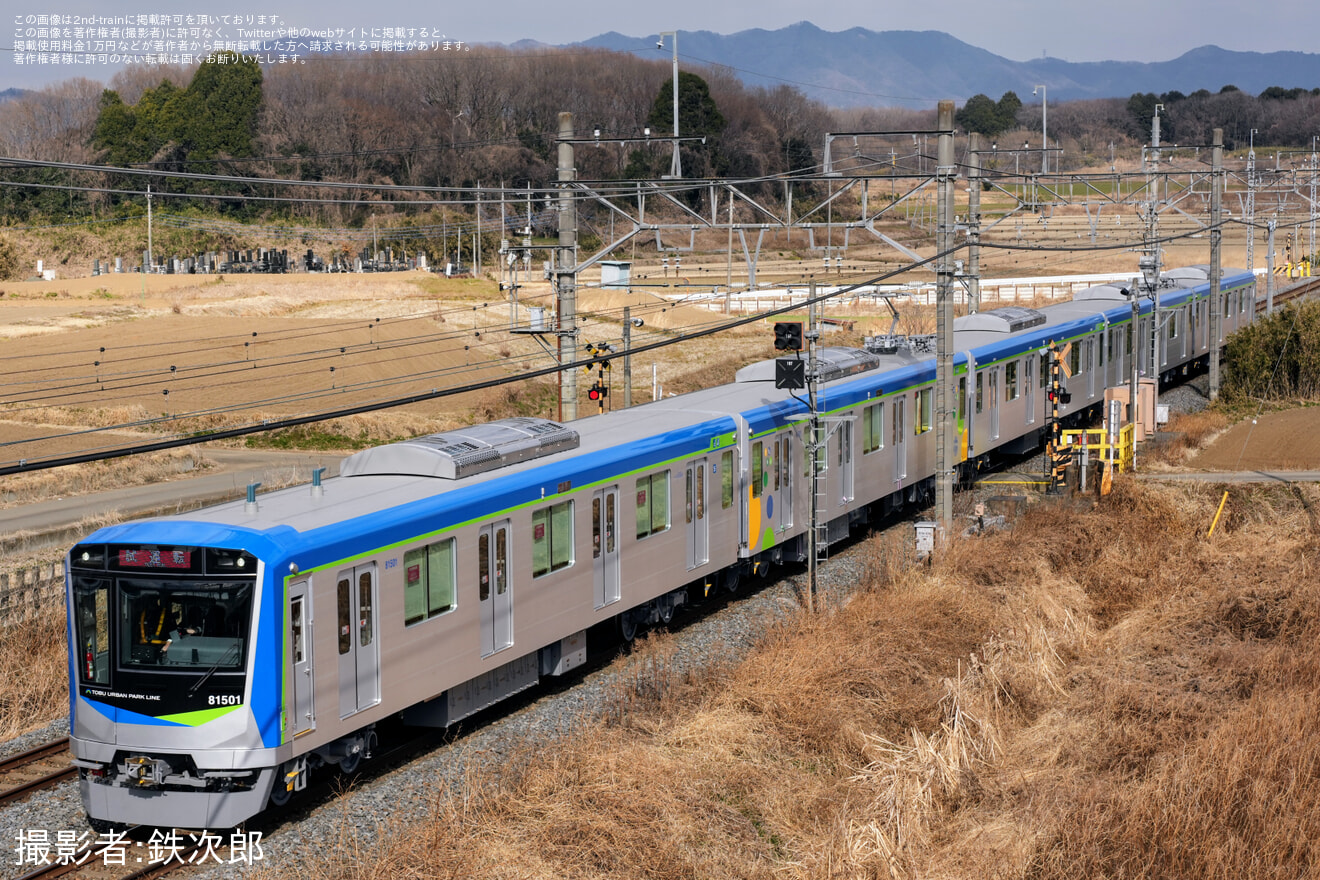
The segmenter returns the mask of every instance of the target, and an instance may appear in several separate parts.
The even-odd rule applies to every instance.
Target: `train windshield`
[[[122,669],[220,672],[242,670],[246,656],[250,623],[253,586],[250,581],[191,581],[183,583],[145,578],[118,578],[118,665]]]

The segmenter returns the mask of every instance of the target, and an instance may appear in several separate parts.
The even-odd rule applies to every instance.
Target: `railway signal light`
[[[604,386],[599,383],[593,383],[588,392],[588,398],[592,401],[599,401],[608,396],[609,390],[607,386]]]
[[[775,322],[774,329],[776,350],[801,351],[803,347],[803,322]]]

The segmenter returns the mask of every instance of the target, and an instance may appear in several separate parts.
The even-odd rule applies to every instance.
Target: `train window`
[[[733,466],[733,454],[732,449],[727,449],[721,455],[719,466],[721,470],[721,484],[722,494],[721,498],[722,508],[726,509],[732,506],[734,493]]]
[[[338,638],[339,654],[343,655],[349,652],[351,648],[351,581],[345,577],[338,580],[337,587]]]
[[[705,468],[703,464],[698,464],[695,468],[696,490],[695,506],[697,519],[701,520],[705,518],[705,511],[704,502],[705,498],[704,477]]]
[[[1101,333],[1097,339],[1098,357],[1098,366],[1103,367],[1105,363],[1105,354],[1107,334]]]
[[[359,576],[359,631],[360,645],[364,647],[369,646],[373,641],[372,600],[372,589],[373,571],[364,571]]]
[[[592,502],[592,536],[593,558],[598,558],[601,556],[602,546],[601,498],[595,497]]]
[[[407,551],[404,556],[405,582],[404,601],[406,626],[454,610],[456,594],[455,553],[455,540],[451,538],[444,541]]]
[[[931,431],[933,421],[933,412],[932,403],[933,389],[927,388],[915,393],[916,418],[914,426],[916,436]]]
[[[616,540],[616,512],[615,508],[617,493],[612,491],[607,493],[606,498],[606,523],[605,528],[606,548],[606,552],[612,554],[615,552]]]
[[[1170,340],[1176,339],[1177,335],[1177,324],[1178,312],[1171,312],[1168,316],[1166,327],[1166,338]]]
[[[1047,387],[1050,370],[1050,359],[1048,354],[1044,354],[1040,356],[1039,369],[1039,387],[1043,389]]]
[[[1017,399],[1020,392],[1019,388],[1018,365],[1018,361],[1010,361],[1005,366],[1005,401],[1011,401]]]
[[[982,414],[984,407],[984,374],[979,371],[976,375],[975,402],[975,413]]]
[[[780,489],[781,481],[780,469],[781,457],[781,438],[776,437],[773,446],[773,456],[770,465],[771,470],[773,474],[773,488],[776,492]]]
[[[479,536],[479,601],[487,601],[490,596],[489,535],[484,533]]]
[[[111,652],[109,636],[109,580],[75,576],[73,580],[73,592],[76,611],[77,643],[76,653],[82,682],[95,684],[109,684],[109,671]]]
[[[1077,340],[1069,347],[1069,367],[1072,376],[1077,376],[1082,372],[1081,351],[1081,341]]]
[[[685,482],[685,523],[690,524],[693,520],[694,492],[693,484],[694,480],[693,470],[690,466],[686,471]]]
[[[636,485],[636,508],[637,538],[641,538],[667,530],[670,524],[669,517],[669,471],[668,470],[638,478]]]
[[[304,663],[305,655],[303,611],[304,599],[301,595],[291,600],[290,609],[290,635],[292,664]]]
[[[763,444],[760,440],[752,444],[752,498],[759,498],[762,493],[764,477]]]
[[[567,501],[535,511],[532,515],[532,560],[533,576],[538,577],[570,566],[573,561],[573,501]]]
[[[966,416],[967,379],[965,375],[959,378],[958,387],[958,400],[957,405],[958,419],[961,421],[965,420]]]
[[[496,595],[503,595],[507,588],[507,529],[499,526],[495,531],[495,564],[494,568],[495,588]]]
[[[883,447],[883,404],[877,403],[864,408],[862,415],[863,427],[863,451],[866,455]]]

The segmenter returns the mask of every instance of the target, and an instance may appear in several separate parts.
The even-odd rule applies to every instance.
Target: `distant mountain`
[[[1196,91],[1203,88],[1215,92],[1228,83],[1254,95],[1271,86],[1312,88],[1320,85],[1320,55],[1300,52],[1233,52],[1213,46],[1199,47],[1173,60],[1145,62],[1069,62],[1053,58],[1012,61],[937,31],[873,31],[861,28],[829,33],[806,21],[774,31],[754,29],[723,36],[709,31],[679,31],[679,53],[685,60],[730,66],[747,84],[771,87],[784,80],[831,106],[896,105],[927,106],[944,97],[961,102],[980,92],[996,98],[1011,89],[1028,102],[1033,84],[1047,84],[1050,98],[1062,100],[1128,96],[1136,92]],[[669,58],[673,48],[656,49],[657,35],[636,38],[610,31],[579,44],[634,53],[645,58]]]
[[[15,99],[21,96],[27,92],[27,90],[19,88],[8,88],[0,92],[0,102],[3,102]]]

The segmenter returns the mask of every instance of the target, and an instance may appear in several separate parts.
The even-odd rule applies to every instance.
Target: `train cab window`
[[[883,404],[878,403],[863,408],[862,418],[863,450],[864,455],[877,451],[883,447]]]
[[[1105,363],[1105,355],[1107,335],[1102,332],[1097,338],[1098,358],[1098,366],[1104,367]]]
[[[975,401],[975,410],[976,414],[981,414],[984,409],[984,373],[978,372],[976,376]]]
[[[721,455],[719,465],[721,469],[721,503],[722,509],[727,509],[732,506],[734,496],[733,463],[733,449],[726,449]]]
[[[762,493],[764,478],[764,451],[762,442],[758,441],[752,444],[752,498],[759,498]]]
[[[640,539],[669,529],[669,488],[670,472],[667,470],[639,478],[636,483],[636,536]]]
[[[573,561],[573,502],[570,500],[535,511],[532,515],[532,560],[533,576],[538,577],[570,566]]]
[[[406,551],[404,558],[405,580],[404,600],[405,625],[412,625],[454,609],[456,597],[455,540],[451,538],[444,541]]]
[[[1005,401],[1013,401],[1019,396],[1018,361],[1010,361],[1005,366]]]
[[[917,417],[914,421],[914,434],[920,435],[931,430],[933,422],[933,408],[932,403],[933,389],[927,388],[916,392],[914,402]]]
[[[86,577],[80,575],[73,578],[73,591],[77,640],[77,657],[81,680],[90,684],[109,684],[111,649],[109,634],[109,597],[110,583],[108,579]]]

